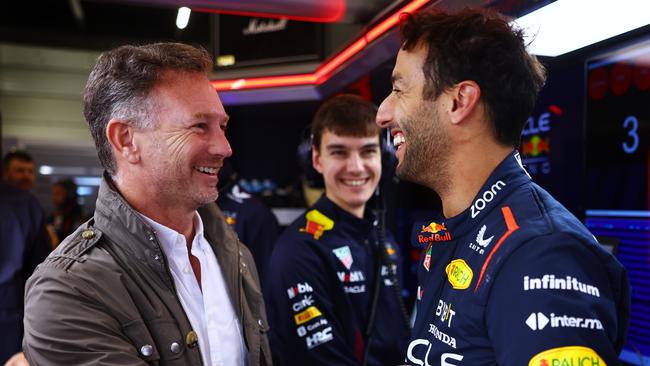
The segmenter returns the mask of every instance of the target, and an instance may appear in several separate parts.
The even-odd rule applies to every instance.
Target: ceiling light
[[[177,17],[176,22],[176,26],[181,30],[185,28],[188,24],[191,11],[191,9],[187,7],[182,7],[180,8],[179,8]]]
[[[515,20],[516,24],[525,31],[529,52],[541,56],[558,56],[636,29],[650,23],[649,9],[648,2],[644,0],[558,0],[550,4]]]
[[[41,165],[39,169],[39,173],[42,175],[51,175],[53,172],[53,167],[46,165]]]

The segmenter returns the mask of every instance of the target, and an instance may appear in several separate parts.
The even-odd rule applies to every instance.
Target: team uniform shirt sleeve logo
[[[335,255],[345,267],[348,271],[351,267],[353,262],[353,258],[349,246],[345,245],[347,246],[340,247],[332,250],[332,251]]]
[[[423,261],[423,266],[428,272],[430,269],[431,260],[432,250],[432,246],[430,243],[426,251],[425,257]]]
[[[307,221],[305,227],[298,230],[301,232],[305,232],[312,235],[317,240],[323,235],[324,231],[331,230],[334,226],[334,221],[329,218],[317,210],[313,209],[308,212],[305,216]]]
[[[322,314],[318,308],[314,306],[309,307],[303,311],[295,315],[294,316],[295,321],[296,325],[299,325],[307,322],[313,319],[322,315]]]
[[[606,366],[605,362],[593,349],[579,346],[570,346],[566,347],[563,347],[551,349],[540,353],[534,356],[529,362],[528,366],[549,366],[560,365],[583,366]]]
[[[448,281],[450,282],[454,289],[467,289],[469,286],[473,278],[473,272],[472,270],[463,259],[455,259],[449,263],[446,267],[445,271],[447,275]]]

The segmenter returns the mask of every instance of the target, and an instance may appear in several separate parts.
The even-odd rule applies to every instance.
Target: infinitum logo
[[[571,276],[559,277],[555,277],[555,275],[550,275],[546,274],[539,278],[524,276],[523,281],[523,287],[524,291],[537,290],[542,289],[578,291],[596,297],[600,297],[600,293],[598,288],[594,286],[586,284]]]
[[[602,330],[603,326],[599,319],[575,317],[564,315],[556,315],[552,312],[548,318],[545,314],[538,312],[536,313],[531,313],[525,322],[533,331],[542,330],[549,325],[552,328],[574,328],[595,329]]]

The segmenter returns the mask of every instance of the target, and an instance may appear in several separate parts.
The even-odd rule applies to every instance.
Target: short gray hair
[[[153,125],[155,107],[149,97],[150,92],[163,79],[165,71],[209,73],[213,66],[212,59],[205,49],[178,43],[157,43],[140,46],[125,45],[101,54],[90,73],[83,96],[83,112],[96,146],[100,162],[110,175],[115,174],[117,169],[111,146],[106,137],[106,128],[109,121],[114,118],[123,120],[139,127],[149,127]]]

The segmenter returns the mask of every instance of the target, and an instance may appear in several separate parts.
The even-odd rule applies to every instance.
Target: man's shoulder
[[[55,249],[38,268],[34,275],[42,275],[47,272],[61,270],[84,277],[84,273],[97,271],[99,267],[103,268],[117,265],[108,252],[101,248],[104,236],[102,231],[86,222],[80,226]]]
[[[592,237],[587,228],[581,223],[579,219],[550,194],[535,183],[531,182],[522,186],[511,194],[502,204],[501,212],[505,206],[511,213],[522,232],[530,232],[537,236],[558,234],[562,233],[576,236],[576,240],[581,241],[590,241]]]
[[[278,239],[278,244],[285,242],[290,243],[319,243],[327,241],[331,236],[335,236],[335,221],[323,212],[314,207],[310,207],[303,213],[296,218],[282,233]]]

